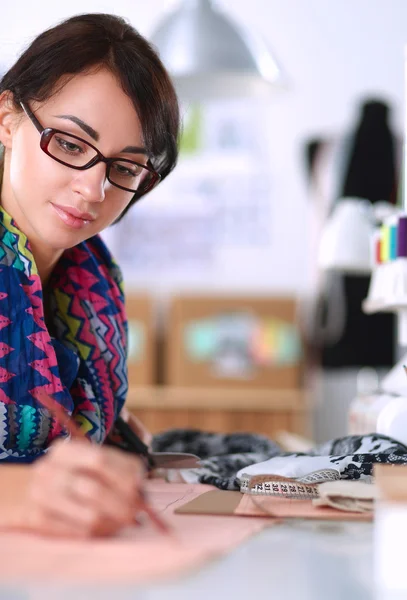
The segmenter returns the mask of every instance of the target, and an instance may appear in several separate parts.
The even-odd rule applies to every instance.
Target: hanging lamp
[[[224,13],[216,9],[211,0],[183,0],[180,7],[164,19],[150,38],[158,50],[161,58],[171,75],[181,99],[190,100],[198,100],[221,97],[263,96],[271,92],[273,86],[281,84],[281,71],[276,61],[260,37],[256,36],[250,30],[235,23]]]

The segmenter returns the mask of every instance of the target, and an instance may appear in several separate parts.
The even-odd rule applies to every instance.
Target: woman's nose
[[[105,163],[101,162],[92,167],[82,171],[77,171],[77,175],[74,180],[73,187],[74,191],[80,194],[87,202],[103,202],[105,198],[106,168]]]

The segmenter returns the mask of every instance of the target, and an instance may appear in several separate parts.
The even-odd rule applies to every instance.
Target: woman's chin
[[[69,230],[59,227],[57,227],[42,229],[41,232],[41,238],[46,245],[56,251],[62,251],[70,248],[84,241],[93,235],[92,233],[85,234],[85,231],[75,231]]]

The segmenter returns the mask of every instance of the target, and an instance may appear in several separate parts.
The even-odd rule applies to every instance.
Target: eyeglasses
[[[68,167],[79,170],[86,170],[101,162],[106,163],[106,179],[113,185],[123,190],[135,193],[139,196],[148,192],[160,181],[161,177],[153,168],[127,159],[117,158],[107,158],[100,153],[98,149],[88,142],[79,137],[54,128],[44,128],[26,103],[20,102],[22,108],[41,135],[40,146],[45,153],[56,161]]]

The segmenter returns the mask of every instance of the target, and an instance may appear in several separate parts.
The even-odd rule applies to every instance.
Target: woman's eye
[[[131,169],[122,165],[115,163],[114,166],[115,169],[118,174],[121,175],[128,177],[135,177],[139,174],[140,170],[140,168],[139,168],[135,165],[133,169]]]
[[[73,154],[81,153],[83,152],[81,147],[74,143],[66,140],[62,138],[57,138],[57,141],[61,148],[68,152],[68,153]]]

